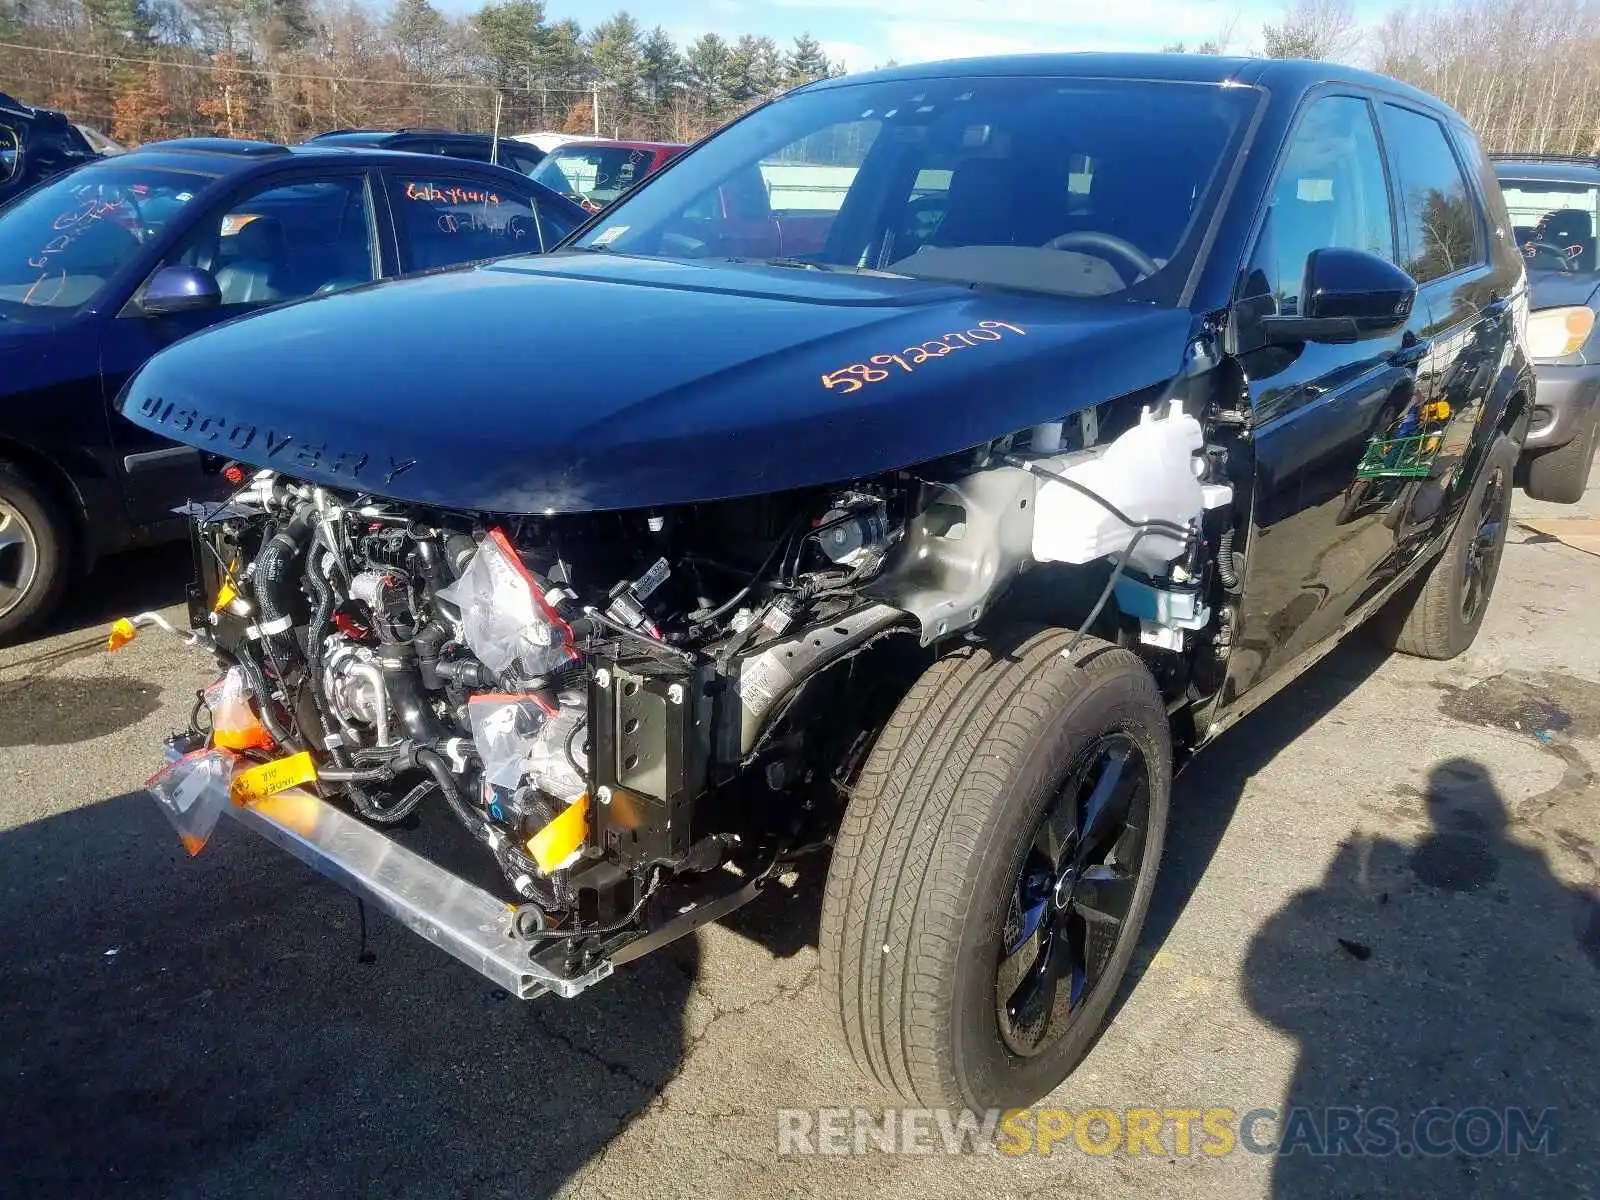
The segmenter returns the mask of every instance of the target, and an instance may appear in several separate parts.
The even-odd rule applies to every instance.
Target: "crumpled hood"
[[[442,273],[308,301],[217,327],[157,354],[128,385],[121,411],[148,429],[209,451],[318,483],[450,508],[513,513],[580,511],[709,501],[838,482],[922,462],[1155,383],[1177,371],[1193,318],[1185,311],[1004,294],[904,279],[719,263],[700,264],[567,252]]]

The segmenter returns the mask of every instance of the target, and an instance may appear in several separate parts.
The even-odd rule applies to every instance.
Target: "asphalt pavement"
[[[1359,636],[1202,755],[1180,778],[1156,903],[1117,1018],[1083,1066],[1046,1104],[1071,1113],[1151,1107],[1169,1121],[1156,1141],[1104,1154],[1105,1116],[1086,1130],[1058,1111],[1025,1117],[1026,1129],[1064,1131],[1048,1153],[943,1152],[920,1114],[882,1115],[898,1102],[857,1077],[834,1038],[821,1001],[815,943],[820,881],[812,869],[729,921],[629,967],[578,1000],[518,1002],[383,918],[372,919],[365,957],[352,898],[227,821],[201,856],[190,860],[140,785],[158,764],[160,736],[184,723],[208,664],[176,642],[146,634],[115,658],[102,652],[105,623],[118,614],[177,601],[188,571],[181,548],[107,562],[45,636],[0,654],[0,1195],[25,1196],[757,1196],[1026,1197],[1593,1196],[1600,1191],[1600,813],[1600,558],[1514,528],[1485,630],[1470,653],[1446,665],[1385,656]],[[1385,1155],[1333,1140],[1283,1154],[1177,1145],[1171,1109],[1272,1113],[1252,1127],[1258,1147],[1283,1138],[1296,1107],[1326,1128],[1328,1112],[1392,1112],[1403,1136],[1436,1113],[1427,1150],[1401,1135]],[[1518,1155],[1477,1152],[1508,1113],[1529,1114],[1548,1138]],[[876,1137],[833,1141],[845,1154],[778,1154],[780,1109],[791,1127],[817,1131],[786,1150],[824,1149],[838,1122],[878,1121]]]

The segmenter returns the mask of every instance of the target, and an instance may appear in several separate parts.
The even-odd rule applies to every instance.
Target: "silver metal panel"
[[[581,977],[570,979],[553,974],[529,958],[530,943],[511,936],[510,928],[515,908],[391,840],[377,830],[302,790],[290,790],[246,806],[228,805],[226,810],[238,821],[402,923],[407,928],[454,956],[518,998],[530,999],[550,991],[569,999],[612,972],[608,961]]]

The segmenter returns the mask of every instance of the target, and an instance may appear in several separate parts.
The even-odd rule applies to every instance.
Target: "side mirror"
[[[1380,256],[1364,251],[1340,248],[1317,249],[1308,256],[1301,289],[1300,312],[1294,315],[1265,317],[1261,320],[1269,345],[1296,345],[1308,342],[1345,343],[1389,335],[1401,329],[1410,318],[1418,285],[1404,270]]]
[[[221,305],[222,299],[219,286],[214,276],[206,270],[192,266],[173,265],[160,268],[148,282],[137,306],[145,316],[164,316],[215,308]]]

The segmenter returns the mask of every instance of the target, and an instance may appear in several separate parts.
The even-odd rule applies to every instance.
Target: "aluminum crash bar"
[[[514,925],[518,910],[307,792],[295,788],[242,806],[230,803],[225,809],[239,822],[280,847],[475,970],[516,997],[527,1000],[550,992],[569,999],[612,973],[612,964],[604,960],[584,975],[571,977],[556,974],[530,957],[531,943],[515,936]]]

